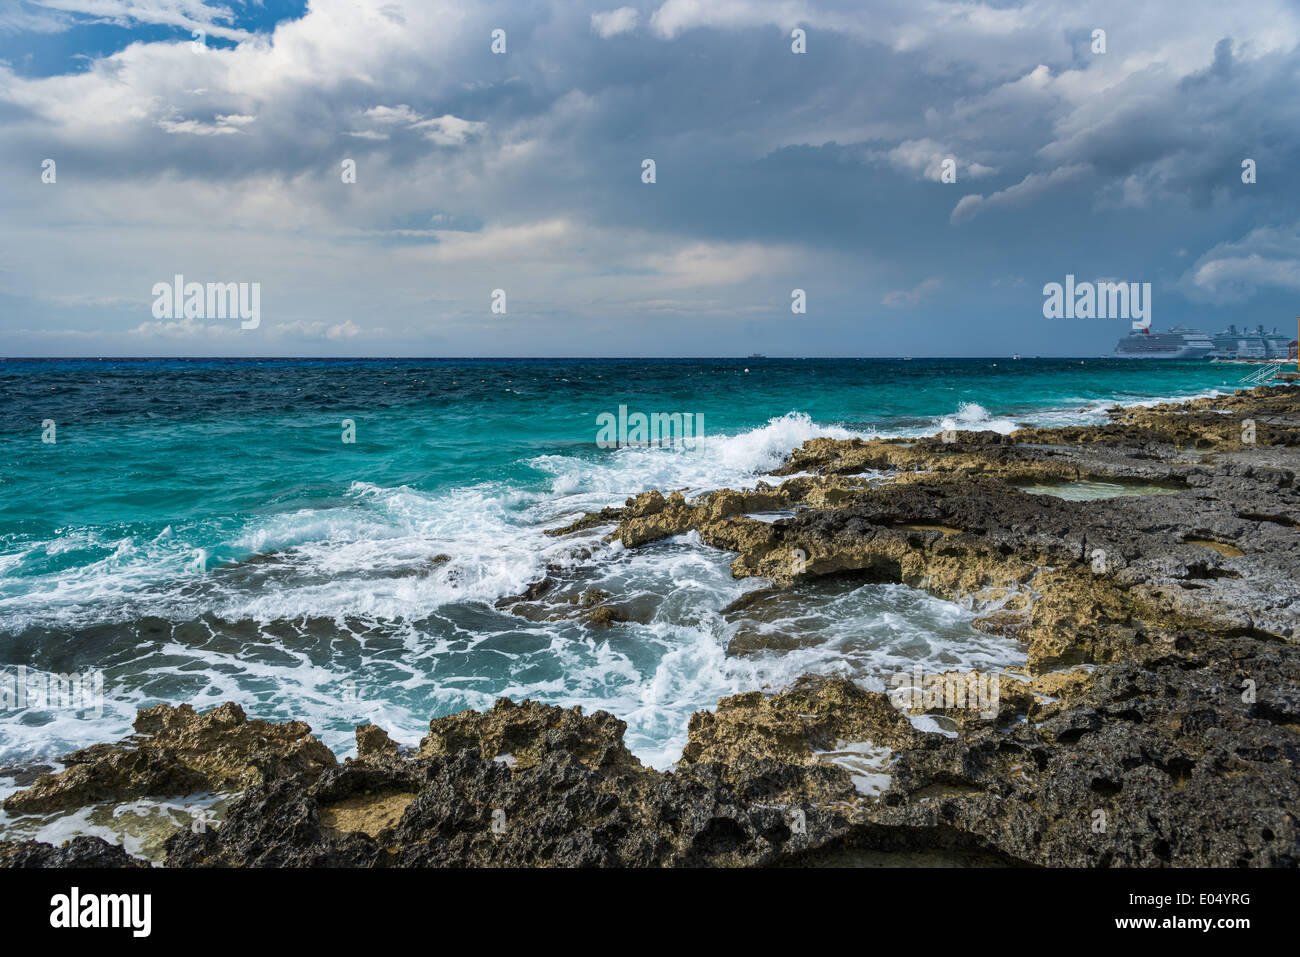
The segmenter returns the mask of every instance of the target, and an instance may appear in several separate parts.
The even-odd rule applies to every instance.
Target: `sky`
[[[1045,284],[1095,280],[1150,283],[1152,328],[1181,324],[1214,333],[1233,323],[1295,333],[1300,300],[1300,7],[1296,1],[991,0],[718,0],[447,2],[439,0],[0,0],[0,356],[898,356],[1103,355],[1132,327],[1126,318],[1044,318]],[[258,323],[169,307],[154,288],[179,275],[187,282],[257,284]]]

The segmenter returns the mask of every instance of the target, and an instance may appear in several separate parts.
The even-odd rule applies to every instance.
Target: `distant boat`
[[[767,357],[763,354],[757,353],[753,353],[747,358],[754,359],[762,359]]]
[[[1235,325],[1230,325],[1227,330],[1216,334],[1213,338],[1214,348],[1213,357],[1225,359],[1251,359],[1255,360],[1286,359],[1289,349],[1288,337],[1274,328],[1271,333],[1266,333],[1262,325],[1258,325],[1254,331],[1243,329],[1239,331]]]
[[[1018,354],[1014,354],[1012,357],[1013,360],[1020,360],[1021,358],[1022,357]]]
[[[1194,359],[1207,357],[1214,350],[1214,343],[1209,337],[1197,330],[1175,326],[1164,332],[1153,332],[1148,328],[1134,331],[1117,343],[1113,356],[1120,358],[1155,359]]]

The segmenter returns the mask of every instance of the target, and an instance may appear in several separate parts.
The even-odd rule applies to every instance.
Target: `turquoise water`
[[[634,553],[600,543],[600,531],[570,539],[545,537],[543,529],[649,488],[691,490],[752,484],[813,435],[921,435],[947,427],[1009,430],[1019,423],[1096,423],[1107,405],[1187,397],[1233,388],[1238,367],[1106,360],[746,360],[4,361],[0,375],[0,674],[104,673],[103,710],[35,707],[0,709],[0,762],[46,756],[125,733],[136,708],[161,700],[208,706],[233,698],[258,717],[305,717],[340,754],[350,748],[353,725],[369,719],[414,742],[432,718],[508,695],[609,710],[629,722],[628,742],[643,759],[663,767],[677,757],[689,714],[724,694],[788,680],[802,671],[839,671],[869,682],[913,664],[970,667],[1013,664],[1024,652],[973,630],[968,610],[897,587],[821,585],[816,617],[794,604],[759,621],[720,614],[725,605],[763,582],[731,579],[728,556],[687,537]],[[697,448],[598,448],[596,417],[624,405],[632,412],[702,414],[705,439]],[[564,579],[559,598],[593,587],[609,592],[630,621],[610,627],[588,626],[558,604],[526,618],[494,606],[550,572]],[[736,633],[756,629],[800,634],[792,649],[736,657],[725,652]],[[355,424],[355,442],[343,442],[345,418]]]

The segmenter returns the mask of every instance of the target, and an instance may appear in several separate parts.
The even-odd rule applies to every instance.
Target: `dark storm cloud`
[[[380,318],[387,308],[419,315],[464,352],[495,351],[495,335],[476,326],[487,289],[522,286],[538,325],[517,327],[519,345],[577,352],[589,323],[622,317],[625,352],[645,340],[638,326],[670,311],[704,313],[703,326],[736,321],[790,324],[789,289],[811,284],[817,305],[796,335],[814,351],[865,351],[885,340],[917,353],[938,338],[957,352],[1031,340],[1039,351],[1095,353],[1114,330],[1048,324],[1041,318],[1041,286],[1070,272],[1155,282],[1159,324],[1190,308],[1215,309],[1229,283],[1272,307],[1290,280],[1278,243],[1256,231],[1300,222],[1300,203],[1286,178],[1300,159],[1295,15],[1283,6],[1229,14],[1209,2],[1159,11],[1116,3],[883,3],[866,13],[856,4],[697,3],[684,0],[617,10],[617,4],[390,5],[374,11],[326,0],[231,49],[195,52],[179,41],[141,43],[93,61],[88,70],[41,78],[0,72],[4,243],[12,252],[3,276],[15,304],[4,341],[41,352],[31,334],[39,303],[70,300],[104,316],[84,329],[134,345],[141,336],[198,334],[188,326],[159,330],[131,303],[152,280],[184,266],[221,275],[264,271],[293,306],[284,327],[304,336],[368,316],[361,341],[336,332],[353,351],[402,350],[405,332]],[[39,185],[39,162],[55,156],[59,185]],[[808,53],[790,52],[792,27],[807,30]],[[491,53],[490,32],[507,29],[508,54]],[[1108,29],[1108,52],[1091,53],[1092,29]],[[1258,183],[1241,183],[1240,162],[1257,161]],[[341,185],[340,163],[356,163],[357,184]],[[957,183],[942,182],[939,163],[956,160]],[[656,184],[641,183],[643,159],[656,161]],[[63,264],[68,254],[88,261],[73,275]]]

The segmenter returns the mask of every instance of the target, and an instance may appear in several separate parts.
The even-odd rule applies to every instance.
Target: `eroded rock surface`
[[[855,794],[846,774],[813,760],[811,747],[797,762],[756,755],[736,762],[701,760],[672,774],[644,768],[623,746],[625,723],[601,711],[590,715],[530,701],[517,704],[504,699],[484,715],[470,711],[434,720],[419,749],[403,757],[351,761],[327,771],[312,783],[286,780],[252,788],[232,806],[220,827],[201,834],[180,832],[169,842],[168,864],[190,866],[629,866],[761,864],[828,843],[849,827],[843,811],[802,799],[812,793],[824,800],[851,800]],[[391,827],[344,829],[343,807],[357,823],[394,808],[394,795],[412,795]],[[843,694],[864,698],[867,694],[844,682]],[[803,810],[804,819],[796,826],[795,809]]]
[[[277,777],[312,777],[337,762],[332,752],[311,734],[311,728],[301,720],[282,724],[247,719],[240,705],[228,703],[198,715],[190,705],[159,705],[139,712],[134,725],[136,734],[115,744],[100,744],[62,757],[65,770],[40,776],[32,786],[10,795],[4,802],[4,810],[15,813],[45,813],[109,801],[188,794],[203,791],[237,791]]]

